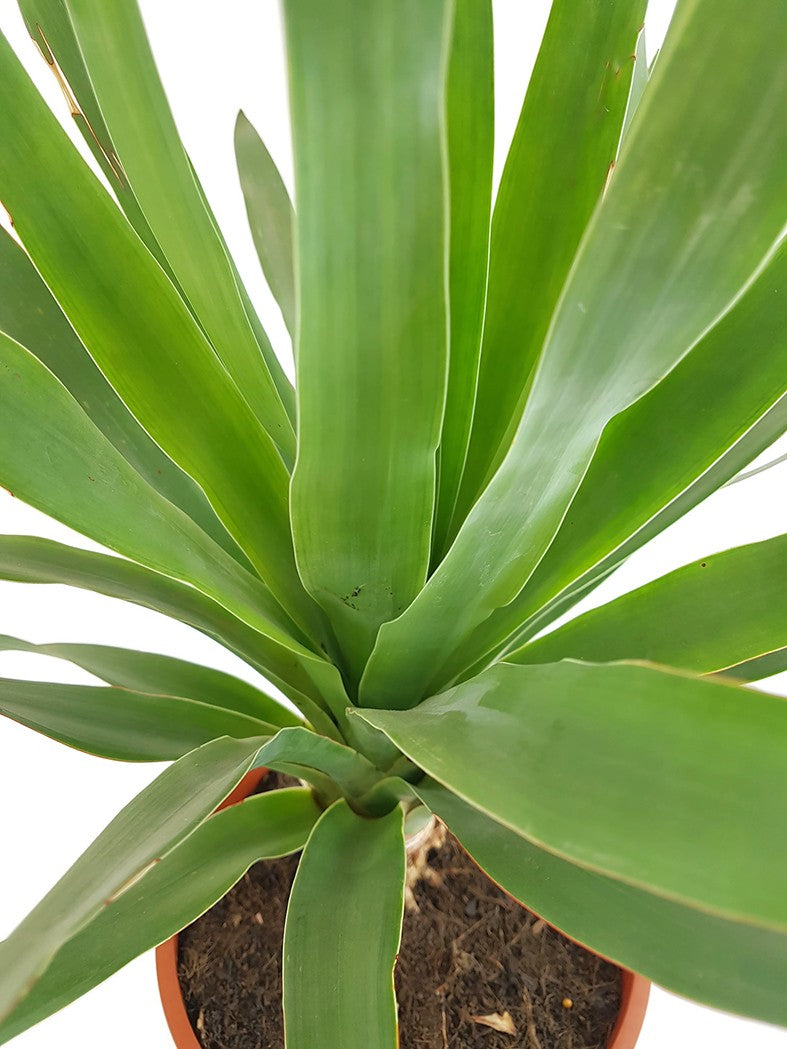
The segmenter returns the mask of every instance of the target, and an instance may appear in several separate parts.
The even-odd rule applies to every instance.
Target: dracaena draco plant
[[[0,46],[0,196],[15,226],[0,242],[0,481],[17,496],[115,552],[104,555],[25,535],[0,537],[2,579],[86,588],[168,614],[216,639],[275,684],[300,713],[233,677],[172,658],[118,648],[2,639],[2,647],[60,657],[100,677],[107,687],[1,680],[0,709],[8,717],[97,756],[174,763],[129,804],[0,947],[0,1043],[53,1012],[202,913],[257,860],[303,849],[285,926],[283,982],[287,1049],[395,1047],[397,1026],[392,977],[402,915],[405,820],[420,807],[438,815],[485,870],[509,892],[577,940],[683,994],[746,1015],[787,1024],[787,704],[746,685],[787,667],[786,536],[707,556],[544,634],[544,629],[652,537],[741,471],[787,429],[785,190],[787,186],[787,11],[773,0],[680,0],[659,58],[648,71],[640,35],[646,0],[555,0],[498,190],[492,195],[492,24],[489,0],[283,0],[295,166],[294,205],[254,129],[241,115],[235,135],[240,178],[262,265],[294,341],[297,383],[291,387],[252,308],[174,125],[138,10],[131,0],[20,0],[23,15],[105,177],[94,176],[3,40]],[[310,786],[273,791],[211,815],[248,770],[261,765],[294,774]]]

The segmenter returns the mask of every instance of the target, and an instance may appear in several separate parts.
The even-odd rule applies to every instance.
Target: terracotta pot
[[[156,967],[159,990],[166,1019],[177,1049],[202,1049],[194,1033],[184,1005],[177,973],[178,947],[178,937],[176,934],[156,949]],[[650,990],[650,982],[643,977],[623,969],[622,974],[622,998],[620,1011],[609,1041],[607,1049],[634,1049],[643,1022]],[[256,769],[249,772],[219,808],[221,809],[240,802],[254,791],[266,773],[266,769]]]

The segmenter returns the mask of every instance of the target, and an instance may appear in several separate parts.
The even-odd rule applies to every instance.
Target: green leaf
[[[319,788],[325,783],[326,777],[331,781],[333,797],[328,800],[333,801],[337,795],[337,789],[347,797],[354,800],[369,792],[379,784],[383,776],[364,756],[347,746],[302,727],[289,727],[281,730],[260,748],[256,764],[300,777]],[[318,779],[311,777],[314,772],[318,773]]]
[[[180,287],[219,357],[254,412],[279,447],[286,462],[293,462],[295,445],[293,429],[246,316],[233,271],[211,215],[206,208],[167,101],[136,2],[125,0],[63,0],[77,44],[120,165],[121,177],[128,182]]]
[[[290,698],[318,731],[329,736],[338,736],[338,730],[325,711],[326,702],[338,710],[348,704],[337,669],[333,665],[294,642],[277,641],[254,629],[213,600],[191,587],[120,558],[73,548],[37,537],[2,535],[0,539],[0,579],[17,582],[74,586],[155,610],[198,629],[247,661]]]
[[[516,597],[548,548],[588,467],[604,426],[662,379],[758,277],[784,226],[783,193],[787,124],[779,118],[787,105],[787,78],[779,72],[787,42],[787,21],[769,0],[759,0],[741,25],[737,0],[687,0],[677,9],[661,56],[604,198],[588,229],[553,318],[521,424],[506,459],[470,513],[448,554],[417,598],[397,621],[383,625],[361,689],[362,703],[385,707],[415,703],[427,691],[436,664],[462,645],[480,623]]]
[[[163,857],[148,873],[96,916],[60,948],[36,986],[0,1026],[0,1045],[84,994],[140,954],[162,942],[202,914],[237,882],[254,862],[288,854],[302,848],[319,813],[310,792],[297,788],[269,792],[250,798],[210,817]]]
[[[450,207],[449,258],[450,342],[448,382],[438,465],[438,492],[433,542],[433,556],[443,548],[457,497],[472,426],[485,309],[489,248],[494,133],[493,20],[490,0],[461,0],[455,6],[452,41],[447,78],[447,134]]]
[[[63,0],[16,0],[33,40],[61,89],[72,116],[86,143],[112,188],[122,208],[135,230],[162,267],[174,281],[174,276],[128,182],[124,176],[121,165],[99,107]]]
[[[783,991],[787,977],[787,936],[782,932],[722,919],[571,864],[519,837],[438,785],[421,785],[416,789],[425,802],[447,825],[487,874],[517,899],[582,944],[675,992],[710,1005],[772,1023],[787,1025],[787,1005]]]
[[[769,470],[787,461],[787,452],[776,457],[768,462],[750,470],[737,475],[728,482],[725,487],[751,478]]]
[[[356,1049],[397,1049],[398,1043],[393,973],[400,937],[404,895],[405,857],[401,808],[373,821],[359,817],[341,800],[326,811],[314,827],[300,861],[289,902],[285,928],[283,959],[283,1000],[286,1049],[312,1049],[319,1045]]]
[[[276,733],[276,727],[257,719],[206,703],[167,695],[156,695],[127,689],[0,678],[0,714],[71,747],[99,757],[134,762],[173,760],[218,737],[225,736],[241,739]]]
[[[284,5],[289,61],[296,186],[299,327],[296,345],[299,446],[292,486],[292,522],[299,570],[308,589],[329,613],[351,672],[357,679],[380,623],[399,614],[423,585],[428,570],[435,491],[435,454],[439,441],[447,363],[446,299],[447,235],[443,147],[444,69],[451,6],[447,0],[340,0],[327,6],[322,0],[287,0]]]
[[[557,599],[553,614],[535,626],[539,629],[572,603],[572,593],[596,584],[613,567],[724,484],[776,440],[787,428],[787,340],[784,335],[787,320],[787,247],[783,246],[753,286],[675,369],[639,401],[608,424],[581,485],[552,544],[523,591],[505,608],[499,610],[478,630],[462,654],[463,658],[440,676],[443,681],[484,653],[501,651],[501,640],[515,635],[524,622],[529,636],[533,635],[529,619]],[[698,391],[702,391],[703,410],[698,411]]]
[[[218,739],[192,752],[168,768],[122,810],[65,875],[0,946],[0,1019],[8,1015],[31,989],[61,947],[165,857],[167,853],[203,822],[250,768],[260,745],[258,741]]]
[[[787,821],[787,795],[784,790],[784,755],[787,744],[787,703],[781,698],[638,664],[593,665],[566,662],[534,666],[501,664],[411,710],[354,712],[385,732],[412,761],[465,800],[540,847],[566,859],[673,900],[728,918],[787,929],[787,905],[783,882],[787,851],[787,837],[774,831]]]
[[[521,416],[550,322],[583,233],[602,194],[617,153],[634,68],[633,53],[646,8],[646,0],[616,0],[610,3],[577,3],[573,0],[554,1],[500,183],[492,224],[488,295],[473,429],[452,538],[481,490],[508,451]]]
[[[130,689],[154,695],[167,695],[209,704],[283,727],[300,725],[300,719],[277,701],[249,683],[228,673],[165,655],[110,646],[69,643],[34,644],[0,634],[0,651],[24,651],[66,660],[120,689]]]
[[[704,674],[725,669],[783,648],[787,642],[787,604],[784,600],[784,588],[787,577],[787,534],[706,557],[672,572],[568,622],[564,626],[506,656],[506,661],[523,664],[552,663],[568,657],[591,662],[607,662],[626,659],[646,660]]]
[[[101,373],[79,340],[26,254],[11,236],[0,228],[0,330],[25,347],[51,371],[56,375],[103,434],[144,479],[162,495],[181,509],[211,537],[245,566],[250,567],[248,560],[221,524],[198,486],[163,453],[131,414]]]
[[[0,713],[75,748],[103,757],[129,761],[173,760],[202,744],[223,735],[239,738],[275,734],[282,725],[298,725],[300,720],[275,701],[244,682],[229,675],[169,657],[111,647],[73,644],[36,645],[0,634],[0,651],[18,651],[46,655],[70,661],[113,685],[109,688],[0,678]]]
[[[621,134],[621,138],[627,134],[640,103],[649,79],[649,69],[647,64],[646,43],[646,35],[644,25],[638,34],[634,57],[634,65],[624,120]]]
[[[160,572],[185,580],[219,601],[250,624],[283,644],[305,639],[258,578],[242,568],[181,511],[149,486],[100,432],[58,380],[27,350],[0,332],[0,482],[19,498],[97,541]]]
[[[740,663],[734,666],[726,668],[720,672],[720,676],[746,682],[756,681],[773,676],[787,670],[787,646],[767,653],[760,656]]]
[[[268,434],[257,420],[172,285],[77,152],[33,86],[6,40],[0,37],[0,89],[15,101],[0,110],[0,195],[31,258],[96,363],[141,424],[170,457],[202,487],[217,514],[287,610],[308,630],[323,633],[317,608],[304,592],[294,562],[288,512],[288,472]]]
[[[240,110],[236,121],[234,138],[236,159],[250,227],[254,243],[265,278],[279,306],[289,333],[295,337],[295,308],[293,241],[295,214],[289,195],[273,160],[259,135],[244,113]]]
[[[300,725],[300,719],[280,703],[249,683],[228,673],[165,655],[110,646],[69,643],[34,644],[0,634],[0,651],[22,651],[66,660],[120,689],[130,689],[154,695],[168,695],[205,703],[283,727]]]

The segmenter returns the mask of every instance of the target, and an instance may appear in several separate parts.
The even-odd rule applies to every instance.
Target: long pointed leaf
[[[111,646],[67,643],[35,644],[0,634],[0,651],[18,651],[44,655],[68,661],[118,688],[195,700],[284,727],[300,725],[300,720],[280,703],[249,683],[230,674],[166,655]]]
[[[574,0],[555,0],[501,179],[492,226],[488,300],[473,430],[460,500],[458,525],[507,451],[517,427],[549,324],[583,233],[604,188],[618,148],[634,68],[633,53],[645,13],[645,0],[577,4]]]
[[[647,64],[646,39],[644,25],[638,36],[634,56],[634,66],[624,120],[621,135],[621,139],[627,134],[640,103],[649,79],[649,69]]]
[[[17,496],[97,541],[156,570],[188,582],[227,605],[234,612],[279,642],[304,639],[258,578],[242,568],[183,513],[146,483],[98,430],[56,378],[29,352],[0,332],[0,481]]]
[[[758,280],[732,310],[660,384],[606,427],[587,473],[552,544],[521,594],[507,607],[498,611],[479,630],[462,655],[473,658],[500,649],[500,642],[568,588],[586,587],[729,480],[787,430],[787,299],[787,247],[783,246]],[[698,391],[702,391],[703,411],[697,411]],[[553,619],[570,602],[558,606]]]
[[[131,414],[101,373],[81,343],[26,254],[11,236],[0,229],[0,330],[25,347],[56,375],[103,434],[148,483],[192,518],[207,534],[248,567],[249,562],[221,524],[198,486],[163,453]]]
[[[448,554],[414,602],[396,622],[383,626],[362,687],[362,702],[384,707],[415,703],[424,693],[439,657],[460,646],[489,615],[514,599],[528,580],[552,540],[590,462],[604,426],[665,376],[756,278],[771,254],[784,225],[783,192],[787,126],[779,117],[787,105],[787,68],[780,57],[787,46],[787,22],[769,0],[758,0],[742,27],[736,16],[738,0],[685,0],[674,16],[665,46],[601,207],[596,211],[554,316],[520,428],[503,464],[467,519]],[[705,88],[711,78],[717,87],[712,97]],[[511,526],[519,518],[522,531]]]
[[[124,212],[140,237],[168,275],[174,280],[174,276],[126,178],[99,107],[63,0],[16,0],[33,41],[61,89],[72,116],[90,150],[115,193]]]
[[[0,39],[0,87],[15,104],[0,108],[0,136],[5,144],[0,159],[0,195],[27,250],[89,352],[132,412],[161,447],[202,487],[219,517],[291,614],[321,632],[316,607],[304,592],[295,567],[289,523],[286,468],[268,434],[256,419],[172,285],[68,140],[66,133],[42,101],[4,37]]]
[[[210,817],[172,850],[141,879],[95,917],[59,950],[36,986],[0,1026],[0,1045],[81,996],[141,953],[159,944],[201,915],[236,883],[253,862],[292,853],[303,846],[319,813],[309,791],[296,788],[269,792],[250,798]]]
[[[258,133],[242,111],[237,116],[234,139],[236,159],[252,236],[264,275],[280,309],[289,332],[294,337],[296,329],[293,248],[295,214],[289,195],[273,160]]]
[[[361,819],[341,800],[326,811],[313,829],[300,861],[287,910],[283,959],[283,997],[285,1036],[288,1049],[312,1049],[319,1045],[356,1049],[397,1049],[398,1044],[393,972],[399,943],[404,899],[405,856],[401,808],[375,820]]]
[[[455,7],[447,86],[448,177],[450,202],[449,265],[450,343],[448,385],[439,454],[439,482],[432,552],[442,550],[459,490],[473,419],[485,309],[489,248],[494,132],[493,33],[491,0],[459,0]]]
[[[120,812],[58,883],[0,946],[0,1018],[6,1017],[35,984],[57,951],[108,905],[116,899],[210,815],[250,768],[259,748],[259,742],[218,739],[194,751],[167,769]]]
[[[603,955],[646,976],[673,991],[715,1007],[741,1013],[767,1022],[787,1025],[787,1006],[783,992],[787,977],[787,933],[726,920],[668,900],[565,861],[521,838],[437,785],[418,786],[418,793],[447,825],[482,868],[509,893],[576,940]]]
[[[62,0],[90,83],[112,141],[123,180],[128,181],[174,275],[221,360],[254,411],[282,451],[287,463],[294,457],[294,432],[248,321],[229,260],[211,217],[204,205],[188,158],[178,135],[135,0]],[[47,27],[46,13],[39,10],[38,34]]]
[[[152,230],[128,181],[128,174],[122,166],[96,97],[64,0],[17,0],[32,37],[62,87],[75,121],[113,189],[124,212],[139,235],[182,293],[180,286]],[[267,367],[290,419],[294,420],[294,392],[248,299],[247,294],[195,173],[189,161],[196,191],[213,225],[214,236],[221,242],[246,314]]]
[[[285,5],[295,155],[299,318],[296,345],[299,447],[292,487],[292,517],[298,565],[306,586],[329,613],[354,677],[358,677],[380,623],[399,614],[423,585],[428,570],[435,492],[435,453],[438,445],[446,377],[446,195],[443,152],[444,64],[450,9],[449,0],[371,0],[361,5],[352,0],[288,0]]]
[[[784,755],[787,744],[787,702],[778,697],[638,664],[595,665],[565,662],[535,666],[500,664],[467,682],[406,711],[356,711],[357,715],[384,731],[417,765],[467,801],[542,848],[601,873],[723,917],[787,930],[787,909],[783,881],[787,852],[787,837],[773,831],[787,821],[787,795],[784,790]],[[510,761],[501,761],[501,740],[505,740]]]
[[[766,655],[787,646],[787,602],[783,599],[787,576],[787,536],[782,536],[719,553],[685,566],[570,621],[561,628],[508,654],[505,661],[522,664],[551,663],[570,657],[589,662],[608,662],[625,659],[640,659],[706,674]]]
[[[216,602],[193,588],[124,559],[74,548],[36,537],[0,535],[0,579],[18,582],[74,586],[153,609],[196,628],[242,657],[276,685],[290,698],[318,731],[329,737],[339,732],[325,710],[326,702],[338,710],[348,704],[337,669],[333,665],[294,642],[277,641],[257,631]]]
[[[178,697],[110,687],[21,680],[0,677],[0,714],[62,743],[98,757],[134,762],[175,760],[202,745],[223,736],[241,739],[274,734],[276,727],[263,721],[210,704]]]

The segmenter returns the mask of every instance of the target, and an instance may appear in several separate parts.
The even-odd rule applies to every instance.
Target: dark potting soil
[[[410,859],[406,911],[396,976],[401,1049],[605,1049],[621,1003],[621,971],[558,934],[499,890],[441,827],[436,838]],[[179,979],[192,1026],[203,1049],[284,1049],[281,1003],[281,951],[286,904],[297,865],[297,856],[256,864],[227,895],[179,936]]]

